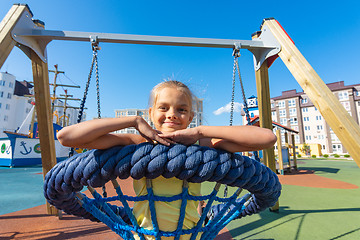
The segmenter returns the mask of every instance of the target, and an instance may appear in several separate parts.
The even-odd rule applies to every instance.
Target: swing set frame
[[[264,19],[259,30],[252,35],[252,40],[242,40],[172,37],[117,34],[85,32],[59,31],[46,30],[42,21],[32,19],[33,15],[27,4],[14,4],[0,24],[0,69],[15,45],[19,47],[30,59],[32,63],[33,78],[35,93],[36,109],[38,116],[39,133],[41,148],[43,173],[44,177],[56,163],[55,146],[52,119],[46,46],[53,40],[139,44],[178,46],[209,47],[216,48],[248,49],[254,56],[254,64],[258,99],[260,127],[272,129],[271,111],[268,68],[276,58],[280,57],[286,66],[345,147],[360,168],[360,128],[355,121],[346,111],[338,100],[299,51],[289,36],[274,18]],[[264,150],[263,156],[265,165],[276,172],[274,148]],[[47,213],[57,215],[57,210],[47,203]],[[273,207],[274,211],[280,208],[278,204]]]

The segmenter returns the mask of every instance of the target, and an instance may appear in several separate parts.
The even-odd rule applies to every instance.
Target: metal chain
[[[238,57],[234,56],[233,72],[232,87],[231,105],[230,112],[230,121],[229,126],[232,126],[233,124],[234,107],[235,90],[235,83],[236,67],[236,63],[235,65],[236,59]]]
[[[98,119],[101,119],[100,95],[99,78],[98,59],[98,50],[100,50],[100,48],[98,45],[98,43],[96,39],[94,42],[93,40],[92,46],[94,54],[95,72],[96,83],[97,99],[97,105]],[[102,187],[103,194],[102,192],[102,194],[105,199],[107,196],[106,188],[104,184]]]
[[[238,59],[236,59],[236,66],[238,74],[241,87],[242,95],[244,104],[244,108],[246,117],[248,124],[248,125],[252,125],[251,122],[250,113],[249,115],[248,105],[246,99],[245,91],[243,85],[240,69],[239,68]],[[259,159],[258,153],[257,151],[253,151],[254,156],[256,160],[260,162],[260,157]]]
[[[96,39],[92,42],[92,46],[94,54],[95,73],[96,82],[97,100],[97,105],[98,119],[101,119],[100,95],[99,78],[98,59],[98,50],[100,50],[100,48]],[[102,187],[103,194],[102,192],[102,194],[105,199],[107,196],[106,188],[104,184]],[[100,163],[99,164],[100,166]]]
[[[87,96],[89,88],[92,75],[94,65],[97,54],[97,50],[93,49],[93,53],[92,60],[89,73],[88,76],[87,82],[85,88],[83,97],[80,104],[79,111],[77,119],[77,123],[80,123],[82,118],[84,109]],[[73,156],[74,154],[74,148],[71,148],[69,152],[69,157]]]
[[[100,96],[99,79],[98,63],[97,56],[97,51],[96,49],[95,58],[95,73],[96,81],[97,97],[97,105],[98,115],[98,119],[102,118],[101,117],[100,104]]]
[[[233,124],[234,109],[235,97],[235,92],[236,74],[236,67],[237,59],[240,55],[239,54],[239,48],[235,47],[234,46],[233,54],[234,58],[233,69],[232,86],[231,106],[230,111],[230,121],[229,126],[232,126]],[[227,197],[228,191],[228,187],[229,186],[225,185],[224,192],[224,197]]]
[[[242,79],[239,67],[238,61],[236,59],[236,66],[239,78],[242,94],[243,101],[245,112],[246,118],[248,122],[249,126],[251,121],[251,120],[249,112],[247,103],[246,98],[245,91],[243,85]]]
[[[86,100],[91,79],[94,65],[96,57],[96,54],[94,50],[93,53],[92,61],[91,65],[90,70],[88,77],[88,78],[85,89],[83,98],[82,99],[80,106],[79,115],[78,113],[77,123],[81,123],[80,122],[82,118],[83,113]]]

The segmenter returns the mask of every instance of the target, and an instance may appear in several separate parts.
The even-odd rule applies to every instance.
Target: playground
[[[348,160],[330,160],[298,159],[299,173],[279,175],[283,190],[281,195],[279,212],[272,212],[268,210],[254,215],[232,221],[224,231],[220,233],[216,239],[270,239],[283,240],[294,239],[298,240],[315,239],[360,239],[360,219],[358,201],[360,197],[360,173],[355,162]],[[0,168],[0,179],[2,183],[0,187],[0,223],[1,227],[0,239],[120,239],[120,237],[111,231],[108,227],[101,223],[95,223],[88,220],[64,214],[61,220],[54,216],[46,215],[46,208],[42,190],[43,181],[40,167],[29,167],[27,168]],[[119,181],[125,194],[132,194],[132,184],[130,179]],[[203,194],[211,190],[214,184],[205,182],[202,187]],[[108,194],[112,194],[110,186]]]
[[[0,62],[1,67],[14,46],[18,46],[30,59],[32,64],[37,116],[42,158],[42,168],[37,167],[1,169],[2,186],[0,192],[4,197],[0,203],[1,236],[5,239],[116,239],[120,236],[125,239],[133,239],[133,232],[139,234],[140,239],[145,240],[144,235],[155,235],[157,240],[165,236],[174,236],[177,240],[182,235],[192,234],[191,239],[195,239],[198,233],[202,232],[201,239],[353,239],[359,238],[359,227],[352,224],[359,222],[356,205],[359,192],[359,163],[360,128],[302,55],[278,21],[273,18],[264,19],[258,31],[252,34],[252,40],[211,39],[77,32],[45,30],[44,22],[32,19],[33,15],[27,5],[14,4],[2,23],[3,27],[0,32],[0,48],[4,53]],[[199,145],[157,144],[135,141],[139,145],[115,146],[102,150],[91,150],[75,156],[68,160],[57,164],[54,143],[54,133],[51,121],[48,67],[46,47],[52,40],[89,41],[94,52],[87,85],[79,112],[83,111],[91,76],[94,70],[97,83],[98,109],[100,119],[99,83],[97,51],[101,49],[98,43],[115,43],[222,48],[231,48],[234,57],[231,105],[234,106],[234,93],[237,72],[243,95],[246,117],[250,123],[239,66],[240,49],[247,49],[253,54],[259,109],[259,127],[272,129],[268,69],[277,58],[281,59],[351,155],[354,161],[336,160],[294,159],[296,169],[284,174],[284,157],[279,163],[280,174],[277,178],[274,150],[271,146],[264,147],[261,164],[256,151],[253,159]],[[158,220],[155,209],[155,201],[174,202],[182,203],[174,208],[178,218],[176,230],[172,231],[159,229]],[[149,201],[146,211],[150,210],[152,226],[151,230],[141,227],[127,205],[128,201]],[[156,195],[152,180],[161,176],[183,180],[177,193],[169,196]],[[187,213],[187,200],[207,200],[200,218],[193,226],[184,228],[184,218]],[[117,195],[124,208],[107,204],[108,198],[104,200],[93,188],[102,187],[106,183],[109,196]],[[134,196],[130,176],[137,180],[146,177],[146,195]],[[201,194],[189,195],[189,183],[203,183]],[[225,198],[216,197],[216,193],[224,188],[222,184],[238,187],[229,189],[231,197]],[[223,202],[223,208],[211,208],[214,201]],[[213,135],[209,137],[231,142],[231,138]],[[252,194],[243,194],[244,198],[236,198],[244,188]],[[96,199],[91,201],[78,191],[90,196],[89,190]],[[230,127],[233,127],[233,107],[230,113]],[[119,180],[123,193],[117,186],[116,177],[127,180]],[[277,203],[281,190],[279,180],[282,185],[282,195]],[[82,217],[102,222],[91,222]],[[159,143],[163,139],[151,139]],[[111,182],[117,190],[112,191]],[[83,118],[79,113],[78,123]],[[280,143],[278,149],[284,150]],[[44,196],[49,201],[45,204]],[[278,151],[279,159],[282,152]],[[227,150],[237,152],[242,150]]]

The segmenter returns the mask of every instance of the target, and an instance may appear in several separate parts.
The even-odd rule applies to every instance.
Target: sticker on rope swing
[[[40,143],[36,144],[34,147],[34,151],[37,153],[41,153],[41,150]]]

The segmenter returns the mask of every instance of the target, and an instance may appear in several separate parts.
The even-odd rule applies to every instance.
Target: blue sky
[[[278,20],[293,40],[298,48],[325,83],[344,81],[346,85],[358,84],[360,79],[358,75],[360,50],[356,43],[360,36],[360,3],[356,1],[329,2],[325,1],[300,1],[296,2],[282,1],[163,1],[86,1],[82,0],[72,1],[22,1],[28,4],[36,19],[42,20],[47,30],[56,30],[170,36],[250,40],[252,33],[258,31],[263,18],[273,17]],[[204,111],[205,125],[229,125],[229,113],[215,115],[214,111],[228,104],[231,98],[232,72],[233,57],[231,49],[158,46],[102,43],[99,55],[99,62],[102,114],[103,117],[114,117],[114,109],[133,108],[148,108],[148,94],[154,85],[169,77],[185,82],[197,96],[204,99]],[[81,89],[69,89],[68,92],[78,98],[82,98],[90,66],[92,52],[89,42],[52,41],[48,46],[49,69],[53,69],[53,64],[59,64],[59,70],[65,71],[65,75],[59,75],[59,83],[80,85]],[[269,69],[271,97],[280,96],[282,91],[293,89],[303,91],[279,58]],[[31,62],[19,49],[15,47],[0,71],[7,71],[16,76],[17,80],[32,80]],[[241,51],[240,66],[245,88],[246,96],[256,95],[256,89],[252,54],[245,49]],[[96,104],[95,82],[93,78],[86,106],[89,120],[97,115]],[[4,17],[15,1],[0,1],[0,19]],[[237,81],[236,102],[242,102],[239,85]],[[234,124],[241,124],[240,113],[235,113]],[[57,94],[63,94],[63,89],[57,88]],[[52,83],[53,74],[49,75]]]

